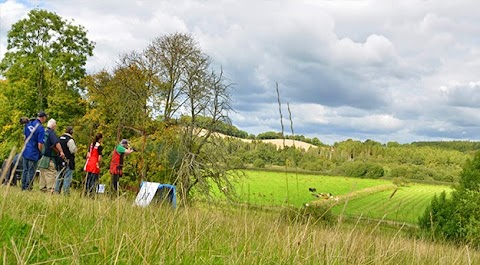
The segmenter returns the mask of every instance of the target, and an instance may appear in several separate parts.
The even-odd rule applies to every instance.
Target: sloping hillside
[[[297,141],[290,139],[284,139],[286,140],[280,139],[266,139],[260,141],[267,143],[271,143],[275,145],[279,148],[284,148],[282,147],[287,146],[289,147],[294,146],[297,148],[302,148],[306,150],[307,150],[311,147],[312,147],[316,148],[317,146],[307,143],[301,141]]]
[[[294,146],[297,148],[302,148],[306,150],[307,150],[311,147],[312,147],[316,148],[317,146],[307,143],[290,139],[263,139],[261,140],[257,140],[265,143],[269,143],[273,144],[277,146],[277,148],[284,148],[282,147],[287,146],[289,147]],[[212,134],[216,136],[223,138],[230,138],[239,140],[245,142],[251,143],[254,140],[250,139],[245,139],[227,135],[220,133],[217,132]],[[202,129],[201,130],[200,135],[205,135],[207,131],[208,130]]]
[[[282,148],[285,146],[291,147],[294,146],[297,148],[302,148],[306,150],[307,150],[311,147],[317,148],[317,146],[307,143],[290,139],[284,139],[286,140],[280,139],[263,139],[257,141],[261,141],[265,143],[270,143],[274,144],[278,148]],[[248,139],[244,139],[226,135],[219,133],[214,133],[214,136],[215,135],[222,138],[231,138],[240,140],[246,142],[251,142],[254,140]],[[202,130],[203,133],[205,133],[205,130]]]

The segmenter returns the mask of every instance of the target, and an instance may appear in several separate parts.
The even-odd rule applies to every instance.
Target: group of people
[[[73,126],[67,126],[64,133],[58,138],[56,132],[57,125],[54,119],[48,120],[46,131],[42,125],[47,121],[47,115],[44,111],[40,111],[35,119],[26,122],[24,129],[25,144],[25,148],[22,155],[22,163],[23,169],[21,181],[21,186],[22,190],[31,190],[37,167],[40,172],[40,180],[39,178],[40,189],[45,192],[60,193],[63,188],[63,194],[69,194],[69,191],[75,167],[75,156],[77,152],[77,147],[73,137]],[[103,137],[101,133],[97,133],[94,138],[88,149],[87,158],[84,169],[87,174],[85,185],[85,195],[92,195],[95,191],[99,177],[103,151],[102,142]],[[124,156],[129,154],[135,151],[129,145],[128,140],[124,139],[114,148],[110,165],[111,182],[112,194],[118,194],[118,182],[123,173],[122,171]]]

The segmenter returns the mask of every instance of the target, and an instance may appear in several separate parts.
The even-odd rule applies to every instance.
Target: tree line
[[[362,142],[349,139],[344,141],[335,143],[331,146],[324,146],[312,147],[307,150],[292,147],[278,148],[275,144],[265,143],[260,140],[255,140],[250,143],[231,138],[226,138],[227,146],[230,159],[237,168],[255,167],[262,168],[273,166],[287,167],[291,169],[305,170],[327,175],[338,175],[365,178],[402,178],[410,180],[436,182],[458,182],[460,173],[466,160],[472,156],[469,152],[465,153],[455,150],[446,150],[442,148],[423,146],[421,147],[409,144],[400,145],[393,145],[383,144],[370,140]]]

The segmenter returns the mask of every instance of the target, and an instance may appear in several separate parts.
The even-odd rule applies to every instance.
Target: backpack
[[[50,157],[53,157],[57,155],[57,154],[56,150],[52,149],[53,145],[51,142],[51,140],[49,134],[49,130],[47,130],[45,131],[44,140],[44,144],[42,150],[42,155]]]

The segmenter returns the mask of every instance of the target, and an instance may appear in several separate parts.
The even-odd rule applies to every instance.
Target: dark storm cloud
[[[329,107],[350,106],[355,108],[368,109],[375,109],[384,106],[387,102],[384,94],[376,87],[372,86],[357,76],[357,80],[353,75],[348,75],[341,72],[336,72],[332,69],[325,69],[312,67],[295,73],[295,78],[287,78],[285,82],[285,96],[296,103],[314,103]]]

